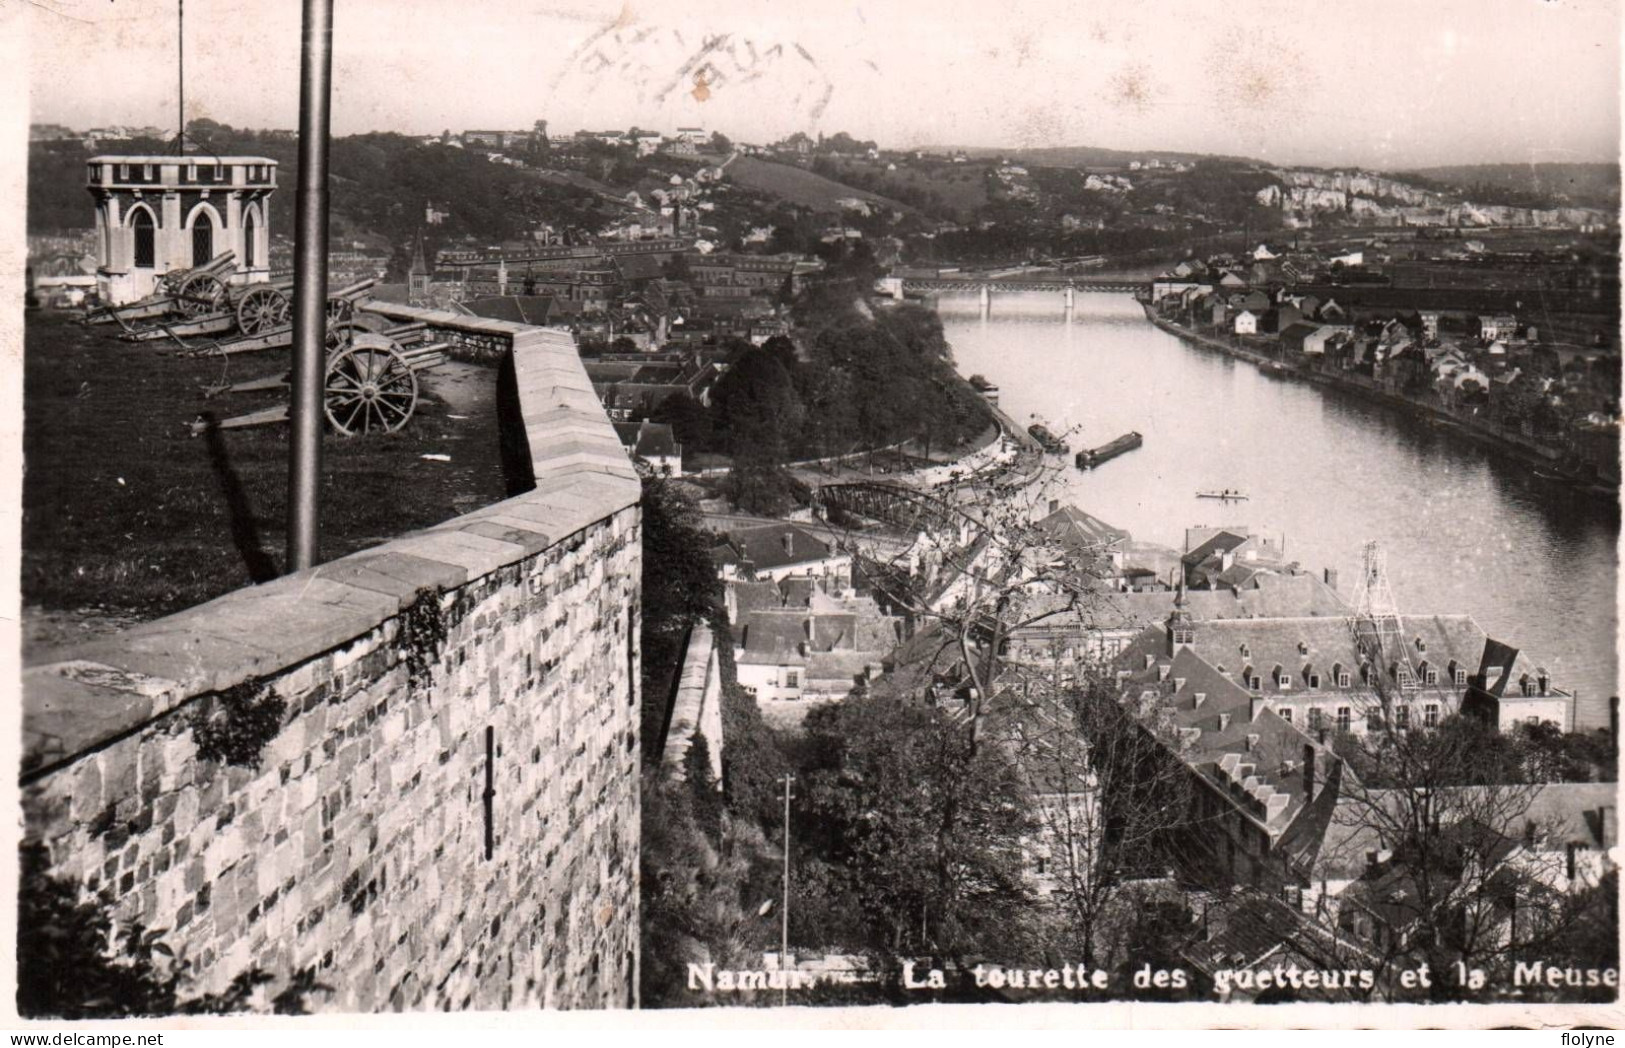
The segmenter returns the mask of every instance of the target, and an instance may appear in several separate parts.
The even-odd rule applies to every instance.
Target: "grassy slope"
[[[842,184],[801,168],[740,155],[725,170],[741,186],[782,198],[794,204],[805,206],[824,212],[836,212],[841,210],[835,201],[841,198],[850,197],[876,202],[887,207],[907,212],[914,210],[899,202]]]
[[[285,424],[191,438],[185,425],[207,408],[225,417],[273,404],[275,394],[239,395],[204,401],[198,386],[279,373],[288,367],[287,353],[276,351],[223,361],[178,357],[152,344],[123,344],[104,328],[82,329],[65,316],[41,312],[27,316],[24,363],[25,395],[22,590],[25,603],[46,609],[105,608],[149,617],[178,610],[266,577],[283,563],[287,441]],[[322,554],[326,560],[441,521],[504,496],[495,419],[487,411],[465,420],[450,419],[444,406],[420,398],[418,411],[400,434],[324,440]],[[427,452],[450,454],[451,463],[425,462],[418,457]],[[233,500],[247,511],[234,517]]]
[[[933,169],[902,165],[895,171],[886,171],[884,163],[865,161],[840,161],[843,168],[850,167],[872,175],[922,190],[936,193],[948,207],[955,209],[964,219],[987,204],[986,176],[987,166],[983,164],[942,165]]]

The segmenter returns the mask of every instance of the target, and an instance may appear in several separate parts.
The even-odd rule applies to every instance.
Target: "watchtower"
[[[95,199],[98,243],[98,290],[104,304],[121,304],[152,294],[157,279],[169,271],[199,266],[229,251],[236,260],[228,279],[236,284],[270,279],[268,199],[275,190],[277,162],[264,157],[195,155],[101,155],[88,161],[87,188]]]

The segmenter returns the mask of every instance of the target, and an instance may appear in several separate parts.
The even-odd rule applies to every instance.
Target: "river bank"
[[[1252,363],[1268,373],[1355,395],[1366,401],[1383,405],[1438,427],[1448,429],[1480,445],[1492,447],[1507,456],[1530,465],[1544,478],[1564,481],[1578,491],[1608,499],[1618,499],[1619,487],[1593,476],[1580,474],[1563,464],[1561,451],[1507,432],[1475,416],[1463,416],[1437,405],[1379,386],[1364,377],[1303,369],[1255,350],[1191,330],[1179,324],[1156,315],[1149,303],[1141,302],[1147,319],[1156,327],[1188,343]]]
[[[999,385],[1001,410],[1024,422],[1035,418],[1091,447],[1131,429],[1144,435],[1143,446],[1095,470],[1080,471],[1049,457],[1047,499],[1070,503],[1144,542],[1184,550],[1190,528],[1243,529],[1281,543],[1285,557],[1317,576],[1328,568],[1342,580],[1339,592],[1351,599],[1365,544],[1376,540],[1387,556],[1394,599],[1405,615],[1471,614],[1487,633],[1529,652],[1565,689],[1577,691],[1581,725],[1607,724],[1607,697],[1618,692],[1615,644],[1618,507],[1537,476],[1534,470],[1475,440],[1452,439],[1430,424],[1409,422],[1361,397],[1343,396],[1263,366],[1240,367],[1227,353],[1195,344],[1147,322],[1143,310],[1129,295],[1091,295],[1070,321],[1052,314],[945,317],[945,331],[959,369]],[[1200,498],[1198,492],[1228,488],[1246,492],[1249,501],[1228,503]]]

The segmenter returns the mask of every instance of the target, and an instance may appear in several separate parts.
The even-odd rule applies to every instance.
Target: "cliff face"
[[[1269,173],[1282,184],[1266,186],[1254,196],[1259,205],[1276,208],[1301,218],[1339,211],[1364,221],[1400,224],[1499,227],[1550,227],[1598,224],[1609,220],[1605,211],[1583,208],[1534,209],[1496,205],[1477,205],[1419,188],[1391,178],[1368,174],[1277,169]]]

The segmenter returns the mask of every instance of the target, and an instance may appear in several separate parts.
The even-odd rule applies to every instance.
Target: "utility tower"
[[[1376,689],[1386,709],[1389,703],[1388,674],[1392,673],[1400,689],[1416,688],[1417,678],[1409,659],[1402,620],[1387,579],[1386,560],[1379,543],[1371,541],[1364,544],[1362,570],[1355,590],[1354,613],[1349,622],[1356,648],[1369,666],[1367,682]]]

